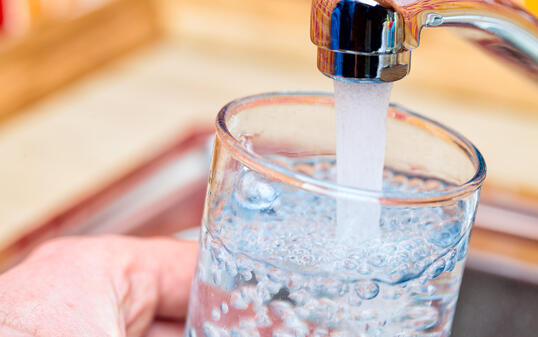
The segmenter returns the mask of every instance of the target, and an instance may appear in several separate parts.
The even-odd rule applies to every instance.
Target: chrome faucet
[[[311,39],[318,47],[317,65],[320,71],[330,77],[343,80],[358,81],[393,82],[406,76],[410,69],[411,50],[419,46],[420,34],[423,27],[447,26],[469,28],[464,30],[467,38],[490,53],[510,62],[525,71],[527,75],[538,82],[538,19],[509,0],[313,0],[311,20]]]

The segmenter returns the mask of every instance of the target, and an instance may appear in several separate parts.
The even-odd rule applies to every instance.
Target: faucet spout
[[[490,53],[503,59],[525,71],[527,75],[538,82],[538,19],[509,0],[313,0],[311,20],[311,38],[314,44],[318,46],[318,67],[325,75],[342,80],[355,81],[390,82],[401,79],[409,73],[411,53],[412,49],[419,47],[421,28],[447,26],[468,28],[465,35],[470,40]]]

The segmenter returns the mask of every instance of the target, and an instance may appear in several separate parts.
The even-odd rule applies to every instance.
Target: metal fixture
[[[393,82],[406,76],[410,69],[411,50],[419,46],[420,33],[423,27],[438,27],[442,26],[463,27],[467,38],[490,53],[499,57],[524,70],[529,76],[538,82],[538,19],[509,0],[399,0],[395,1],[375,0],[313,0],[311,20],[311,39],[318,47],[318,69],[330,77],[343,80],[356,81]]]

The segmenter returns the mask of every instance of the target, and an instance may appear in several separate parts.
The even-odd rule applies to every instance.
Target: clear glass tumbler
[[[337,185],[336,177],[334,101],[332,95],[319,93],[272,93],[240,99],[225,106],[218,115],[217,130],[202,227],[198,265],[193,285],[186,330],[188,337],[237,337],[376,336],[387,337],[434,336],[449,336],[480,189],[486,170],[484,161],[478,150],[462,136],[433,121],[392,105],[388,112],[388,132],[383,191],[370,191]],[[337,208],[343,205],[357,210],[355,216],[359,218],[366,208],[379,208],[378,230],[365,236],[359,232],[340,231],[336,216]]]

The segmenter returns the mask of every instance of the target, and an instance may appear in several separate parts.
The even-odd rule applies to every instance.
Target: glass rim
[[[460,147],[471,161],[475,168],[475,174],[467,181],[442,191],[415,193],[417,192],[385,191],[380,191],[364,189],[347,186],[324,180],[317,179],[281,166],[257,153],[246,148],[231,133],[226,124],[227,113],[236,108],[258,100],[268,99],[280,97],[315,98],[327,99],[327,103],[334,103],[332,93],[311,91],[283,91],[258,94],[237,99],[227,104],[219,111],[216,121],[216,135],[234,158],[249,168],[268,177],[310,192],[337,198],[353,199],[363,201],[375,201],[384,205],[436,205],[451,201],[462,199],[480,188],[486,176],[486,165],[483,157],[479,150],[466,138],[459,133],[429,118],[408,110],[391,102],[390,107],[420,121],[426,130],[436,129],[444,133],[455,145]]]

